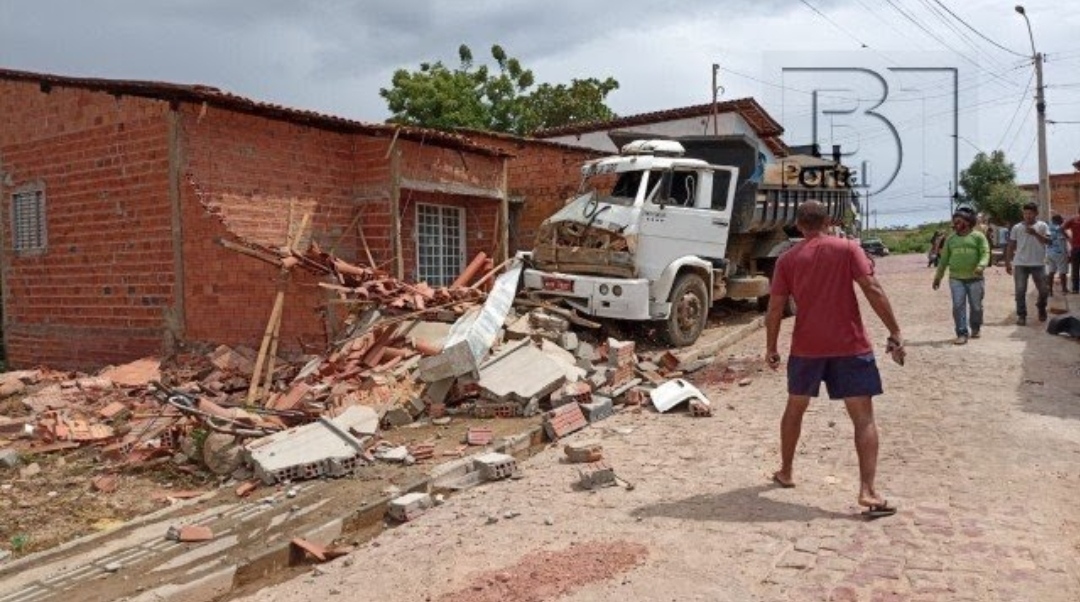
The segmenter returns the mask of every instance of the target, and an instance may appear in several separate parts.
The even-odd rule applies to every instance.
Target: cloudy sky
[[[817,129],[820,142],[859,150],[854,162],[865,164],[878,225],[912,224],[947,217],[953,172],[952,146],[957,139],[959,168],[967,166],[976,150],[1004,149],[1025,183],[1037,180],[1031,48],[1025,23],[1010,2],[998,0],[681,0],[627,0],[595,2],[576,0],[100,0],[91,3],[66,0],[4,1],[0,1],[0,67],[58,74],[207,84],[252,98],[369,121],[385,120],[388,112],[377,90],[388,85],[393,71],[439,60],[456,67],[458,45],[470,44],[478,62],[488,57],[490,45],[498,43],[534,72],[539,82],[567,83],[573,78],[614,76],[621,84],[608,103],[620,116],[710,102],[713,63],[720,64],[721,98],[756,97],[787,128],[789,144],[806,143]],[[1080,153],[1080,122],[1080,103],[1080,3],[1045,0],[1024,0],[1039,51],[1046,54],[1045,82],[1049,124],[1047,132],[1050,173],[1070,172]],[[954,92],[961,111],[954,122]]]

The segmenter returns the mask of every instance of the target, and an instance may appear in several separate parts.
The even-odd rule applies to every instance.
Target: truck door
[[[677,258],[692,255],[708,259],[722,259],[725,255],[738,169],[734,168],[693,168],[681,169],[677,167],[669,170],[653,170],[649,172],[648,190],[642,208],[641,234],[638,246],[639,261],[644,277],[655,277]]]

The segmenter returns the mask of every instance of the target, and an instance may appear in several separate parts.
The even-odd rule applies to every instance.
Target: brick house
[[[1071,173],[1049,174],[1050,186],[1050,207],[1051,213],[1059,213],[1067,219],[1072,216],[1080,214],[1080,160],[1073,164],[1077,171]],[[1037,198],[1038,183],[1021,185],[1020,189],[1030,193],[1033,199]],[[1048,219],[1044,215],[1041,219]]]
[[[510,247],[515,250],[531,250],[540,223],[561,208],[581,184],[580,166],[583,162],[617,152],[619,148],[613,140],[652,135],[671,136],[712,133],[715,122],[718,135],[744,134],[756,142],[769,160],[789,155],[789,149],[781,139],[783,128],[752,98],[712,103],[628,116],[608,121],[586,123],[540,131],[530,138],[471,130],[460,130],[472,140],[486,146],[495,147],[513,155],[508,164],[508,192],[510,196]]]
[[[278,269],[224,247],[221,240],[281,247],[304,213],[311,216],[310,239],[348,261],[366,265],[365,241],[376,264],[401,277],[443,285],[454,278],[470,257],[481,251],[497,259],[507,255],[506,153],[449,133],[366,123],[254,101],[215,88],[155,82],[90,79],[0,69],[0,275],[2,279],[3,340],[9,365],[88,369],[170,351],[190,342],[258,345],[270,313]],[[314,277],[295,269],[287,290],[281,336],[282,350],[322,349],[327,339],[326,298]]]

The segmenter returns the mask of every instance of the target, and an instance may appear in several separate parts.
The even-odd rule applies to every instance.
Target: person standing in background
[[[1063,228],[1063,217],[1059,214],[1054,214],[1051,218],[1051,222],[1049,226],[1049,242],[1046,249],[1046,266],[1049,289],[1053,290],[1055,282],[1055,275],[1060,275],[1061,293],[1068,294],[1067,279],[1067,271],[1069,264],[1069,258],[1067,238]]]
[[[1027,309],[1026,300],[1028,279],[1031,278],[1035,284],[1038,294],[1036,305],[1040,322],[1046,321],[1049,292],[1045,269],[1046,247],[1049,242],[1049,228],[1046,223],[1038,220],[1038,203],[1028,202],[1023,205],[1023,221],[1013,226],[1010,232],[1010,239],[1006,253],[1006,272],[1014,277],[1015,300],[1017,317],[1016,325],[1026,325]]]

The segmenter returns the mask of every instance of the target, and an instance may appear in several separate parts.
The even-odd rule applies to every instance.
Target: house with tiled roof
[[[650,135],[669,137],[696,135],[744,135],[754,141],[767,158],[771,160],[789,155],[789,149],[782,139],[783,127],[753,98],[738,99],[669,109],[626,116],[607,121],[581,123],[534,132],[534,137],[567,145],[590,148],[607,153],[617,152],[618,147],[615,141]]]
[[[508,255],[505,163],[509,153],[454,133],[363,122],[260,102],[207,86],[74,77],[0,69],[0,201],[3,338],[9,366],[50,365],[59,368],[93,368],[184,348],[187,343],[208,342],[257,346],[270,316],[278,269],[232,250],[237,245],[283,246],[305,214],[311,217],[308,239],[346,260],[365,266],[370,260],[393,275],[438,285],[450,282],[470,258],[482,251],[497,259]],[[323,350],[342,306],[332,304],[314,276],[296,271],[289,281],[280,337],[282,351]]]

